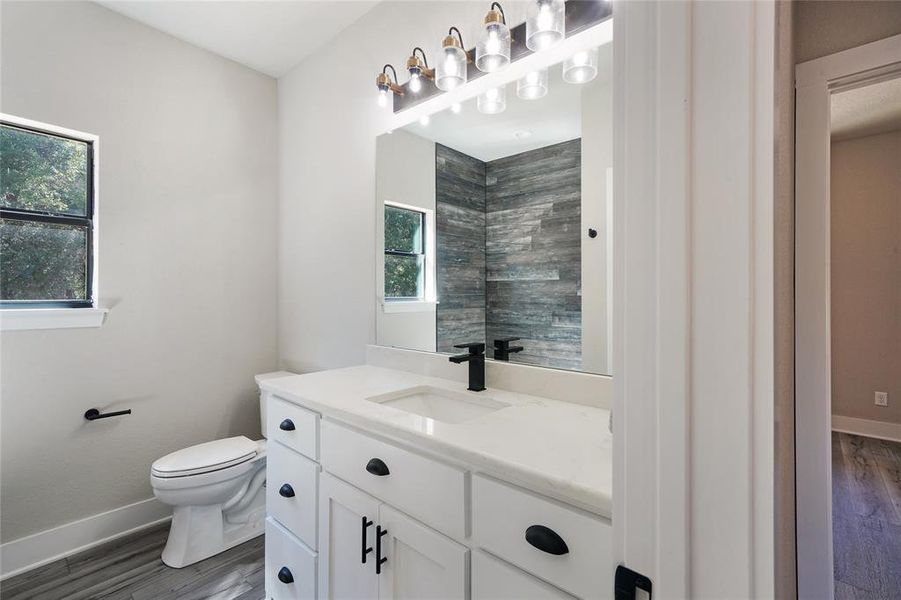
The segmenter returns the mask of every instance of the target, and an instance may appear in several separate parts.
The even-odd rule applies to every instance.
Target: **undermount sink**
[[[458,424],[499,410],[510,405],[474,393],[460,392],[429,386],[417,386],[367,398],[366,400],[449,424]]]

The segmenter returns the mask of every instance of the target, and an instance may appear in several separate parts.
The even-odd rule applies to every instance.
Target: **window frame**
[[[384,296],[385,302],[422,302],[426,300],[428,284],[427,277],[429,264],[427,238],[428,240],[427,223],[427,215],[424,209],[385,201],[384,209],[391,208],[418,214],[420,219],[420,252],[409,252],[398,250],[390,250],[383,247],[384,256],[422,257],[422,269],[420,276],[422,280],[421,295],[415,296]],[[385,218],[383,209],[383,223]],[[383,234],[383,245],[384,243],[384,232]]]
[[[402,312],[416,312],[432,309],[437,305],[436,289],[437,277],[437,255],[435,219],[435,214],[432,208],[398,202],[391,200],[383,200],[380,205],[380,211],[378,223],[379,246],[381,251],[378,255],[378,298],[383,312],[389,313]],[[386,251],[384,244],[385,239],[384,224],[385,207],[391,207],[420,213],[422,217],[423,295],[419,297],[397,297],[385,296],[385,256],[392,254],[400,254],[417,256],[417,253],[407,254],[402,252]]]
[[[0,125],[31,132],[76,141],[87,145],[87,185],[86,210],[84,216],[23,209],[0,208],[0,218],[24,222],[75,225],[86,228],[86,280],[85,299],[77,300],[0,300],[0,312],[10,315],[15,311],[19,312],[30,309],[73,309],[80,310],[97,308],[98,288],[98,234],[99,164],[99,136],[11,115],[0,112]]]

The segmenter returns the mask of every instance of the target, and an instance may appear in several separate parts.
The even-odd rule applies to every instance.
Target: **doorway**
[[[796,73],[796,266],[795,275],[797,523],[798,598],[888,598],[901,596],[901,453],[901,183],[901,36],[896,36],[798,65]]]

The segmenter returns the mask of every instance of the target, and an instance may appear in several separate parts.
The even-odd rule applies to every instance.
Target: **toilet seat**
[[[238,436],[213,441],[192,446],[169,454],[154,462],[151,469],[152,476],[163,479],[186,477],[205,474],[230,468],[250,461],[258,455],[259,444],[243,436]]]

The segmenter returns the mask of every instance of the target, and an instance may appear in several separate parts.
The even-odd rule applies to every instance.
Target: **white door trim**
[[[773,2],[692,3],[688,2],[619,2],[614,4],[615,239],[614,398],[614,560],[651,577],[656,598],[710,597],[761,598],[773,597],[773,108],[775,17]]]
[[[892,37],[800,64],[796,67],[795,306],[796,483],[798,594],[800,599],[833,599],[832,513],[831,498],[831,348],[830,317],[830,95],[837,90],[865,84],[894,71],[901,71],[901,34]]]

